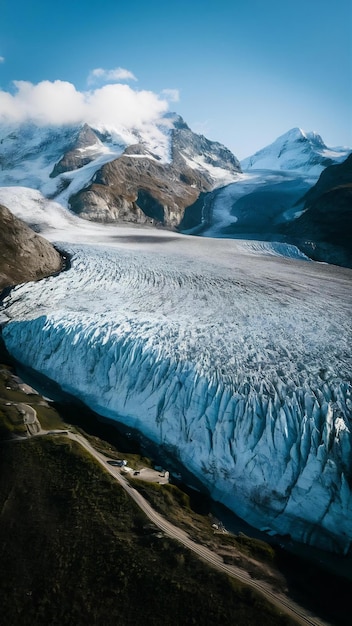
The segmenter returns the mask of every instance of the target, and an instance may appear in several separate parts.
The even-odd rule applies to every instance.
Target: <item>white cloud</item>
[[[5,61],[5,57],[1,56],[0,57],[0,63],[6,62]]]
[[[47,81],[43,81],[35,85],[26,81],[14,81],[14,85],[17,91],[11,98],[11,111],[7,110],[4,112],[0,105],[0,119],[4,113],[6,117],[14,117],[19,122],[28,120],[33,121],[39,124],[65,124],[76,123],[83,119],[85,114],[85,98],[84,94],[77,91],[72,83],[57,80],[53,82]]]
[[[177,89],[163,89],[161,93],[168,101],[173,102],[179,102],[180,98],[179,90]]]
[[[137,81],[137,79],[132,72],[126,69],[118,67],[114,69],[109,70],[101,68],[96,68],[90,72],[87,81],[90,86],[98,81],[110,82],[131,80]]]
[[[58,80],[53,82],[45,81],[35,84],[25,81],[14,81],[15,92],[11,93],[0,90],[0,122],[20,123],[28,120],[40,125],[59,125],[86,122],[94,126],[102,126],[128,130],[134,128],[146,134],[155,128],[161,117],[168,109],[168,103],[166,99],[150,91],[142,90],[133,90],[130,86],[123,84],[111,84],[92,90],[84,92],[78,91],[72,83]]]

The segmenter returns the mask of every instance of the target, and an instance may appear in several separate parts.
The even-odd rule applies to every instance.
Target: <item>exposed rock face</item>
[[[171,146],[173,162],[183,165],[186,159],[198,159],[205,164],[214,167],[225,168],[234,173],[242,171],[238,160],[229,149],[217,142],[211,141],[202,135],[198,135],[192,131],[180,116],[177,116],[174,122],[174,127],[171,132],[172,138]]]
[[[308,208],[313,205],[315,201],[321,197],[324,193],[329,192],[333,189],[341,188],[343,186],[350,186],[352,183],[352,153],[341,163],[332,165],[324,170],[321,174],[317,182],[304,196],[305,202],[305,207]]]
[[[201,192],[210,191],[216,186],[216,169],[213,176],[212,168],[221,168],[222,172],[227,171],[230,176],[241,171],[239,163],[232,153],[219,143],[209,141],[205,137],[194,134],[179,116],[171,133],[171,162],[163,163],[151,152],[140,144],[129,146],[121,157],[106,164],[95,174],[92,184],[70,197],[70,208],[84,218],[104,222],[126,221],[138,223],[153,222],[172,228],[178,227],[183,218],[185,209],[195,202]]]
[[[209,177],[191,169],[184,165],[180,167],[175,164],[161,164],[147,154],[143,155],[143,148],[138,145],[134,155],[131,146],[123,156],[103,166],[96,174],[94,183],[74,196],[70,198],[70,208],[82,217],[103,222],[126,221],[140,223],[146,222],[148,217],[166,226],[173,227],[177,226],[183,217],[184,209],[196,200],[200,192],[211,188],[211,182]]]
[[[60,270],[62,266],[62,260],[60,255],[50,243],[30,229],[26,224],[17,218],[4,206],[0,204],[0,289],[8,286],[42,278]]]
[[[89,163],[95,159],[101,150],[102,143],[92,129],[86,124],[80,129],[80,131],[74,144],[70,150],[64,154],[64,155],[57,164],[56,162],[50,177],[55,177],[62,173],[78,169]]]
[[[304,197],[304,213],[286,227],[286,232],[292,237],[306,253],[314,259],[352,268],[352,153],[343,163],[325,168],[315,186],[310,189]]]

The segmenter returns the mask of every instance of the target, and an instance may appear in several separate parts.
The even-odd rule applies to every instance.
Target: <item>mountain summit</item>
[[[274,142],[260,150],[253,155],[241,161],[241,165],[244,170],[260,169],[273,170],[290,170],[318,177],[324,168],[344,160],[348,155],[350,150],[346,148],[328,148],[320,135],[314,132],[307,132],[299,128],[294,128],[277,138]]]

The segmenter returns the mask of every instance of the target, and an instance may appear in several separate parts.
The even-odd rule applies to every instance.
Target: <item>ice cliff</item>
[[[8,349],[22,362],[49,376],[100,413],[133,426],[177,456],[183,464],[201,480],[213,496],[256,527],[265,528],[323,548],[347,552],[352,537],[351,454],[352,395],[351,302],[351,271],[331,266],[284,258],[272,244],[249,242],[183,238],[179,236],[139,236],[137,232],[116,238],[115,247],[71,246],[72,268],[61,275],[15,288],[4,303],[9,321],[2,331]],[[296,250],[286,246],[286,252],[299,256]]]

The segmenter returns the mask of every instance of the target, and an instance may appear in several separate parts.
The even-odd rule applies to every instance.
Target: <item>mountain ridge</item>
[[[54,201],[80,218],[104,224],[125,223],[162,226],[167,229],[205,236],[258,239],[264,241],[278,240],[303,246],[302,250],[311,257],[341,265],[352,266],[347,254],[330,246],[328,233],[324,245],[318,229],[306,217],[304,232],[299,234],[300,221],[296,221],[305,209],[306,195],[328,163],[338,166],[349,152],[347,148],[329,149],[317,132],[306,132],[299,128],[291,129],[241,164],[248,169],[242,174],[240,162],[225,146],[193,132],[181,116],[170,112],[164,116],[164,124],[158,128],[160,143],[156,144],[155,136],[136,131],[100,127],[94,129],[88,125],[39,128],[29,123],[17,128],[4,130],[0,145],[0,185],[23,185],[41,192],[44,197]],[[304,242],[320,237],[318,258],[312,246]],[[10,209],[16,213],[15,202],[10,202]],[[275,170],[257,169],[270,166]],[[7,186],[5,195],[11,193]],[[334,230],[339,229],[335,220]],[[28,205],[29,213],[34,207]]]
[[[0,150],[0,184],[7,186],[11,184],[27,186],[40,190],[46,197],[56,200],[85,218],[104,222],[127,221],[138,223],[160,223],[170,228],[177,227],[182,220],[185,207],[193,203],[201,192],[233,180],[241,170],[238,159],[224,146],[194,133],[179,115],[167,116],[160,144],[156,146],[154,138],[142,137],[140,131],[128,134],[111,130],[94,129],[86,124],[77,127],[43,128],[36,133],[35,125],[27,124],[11,132],[2,131]],[[119,185],[111,184],[111,173],[114,169],[113,184],[120,177]]]

